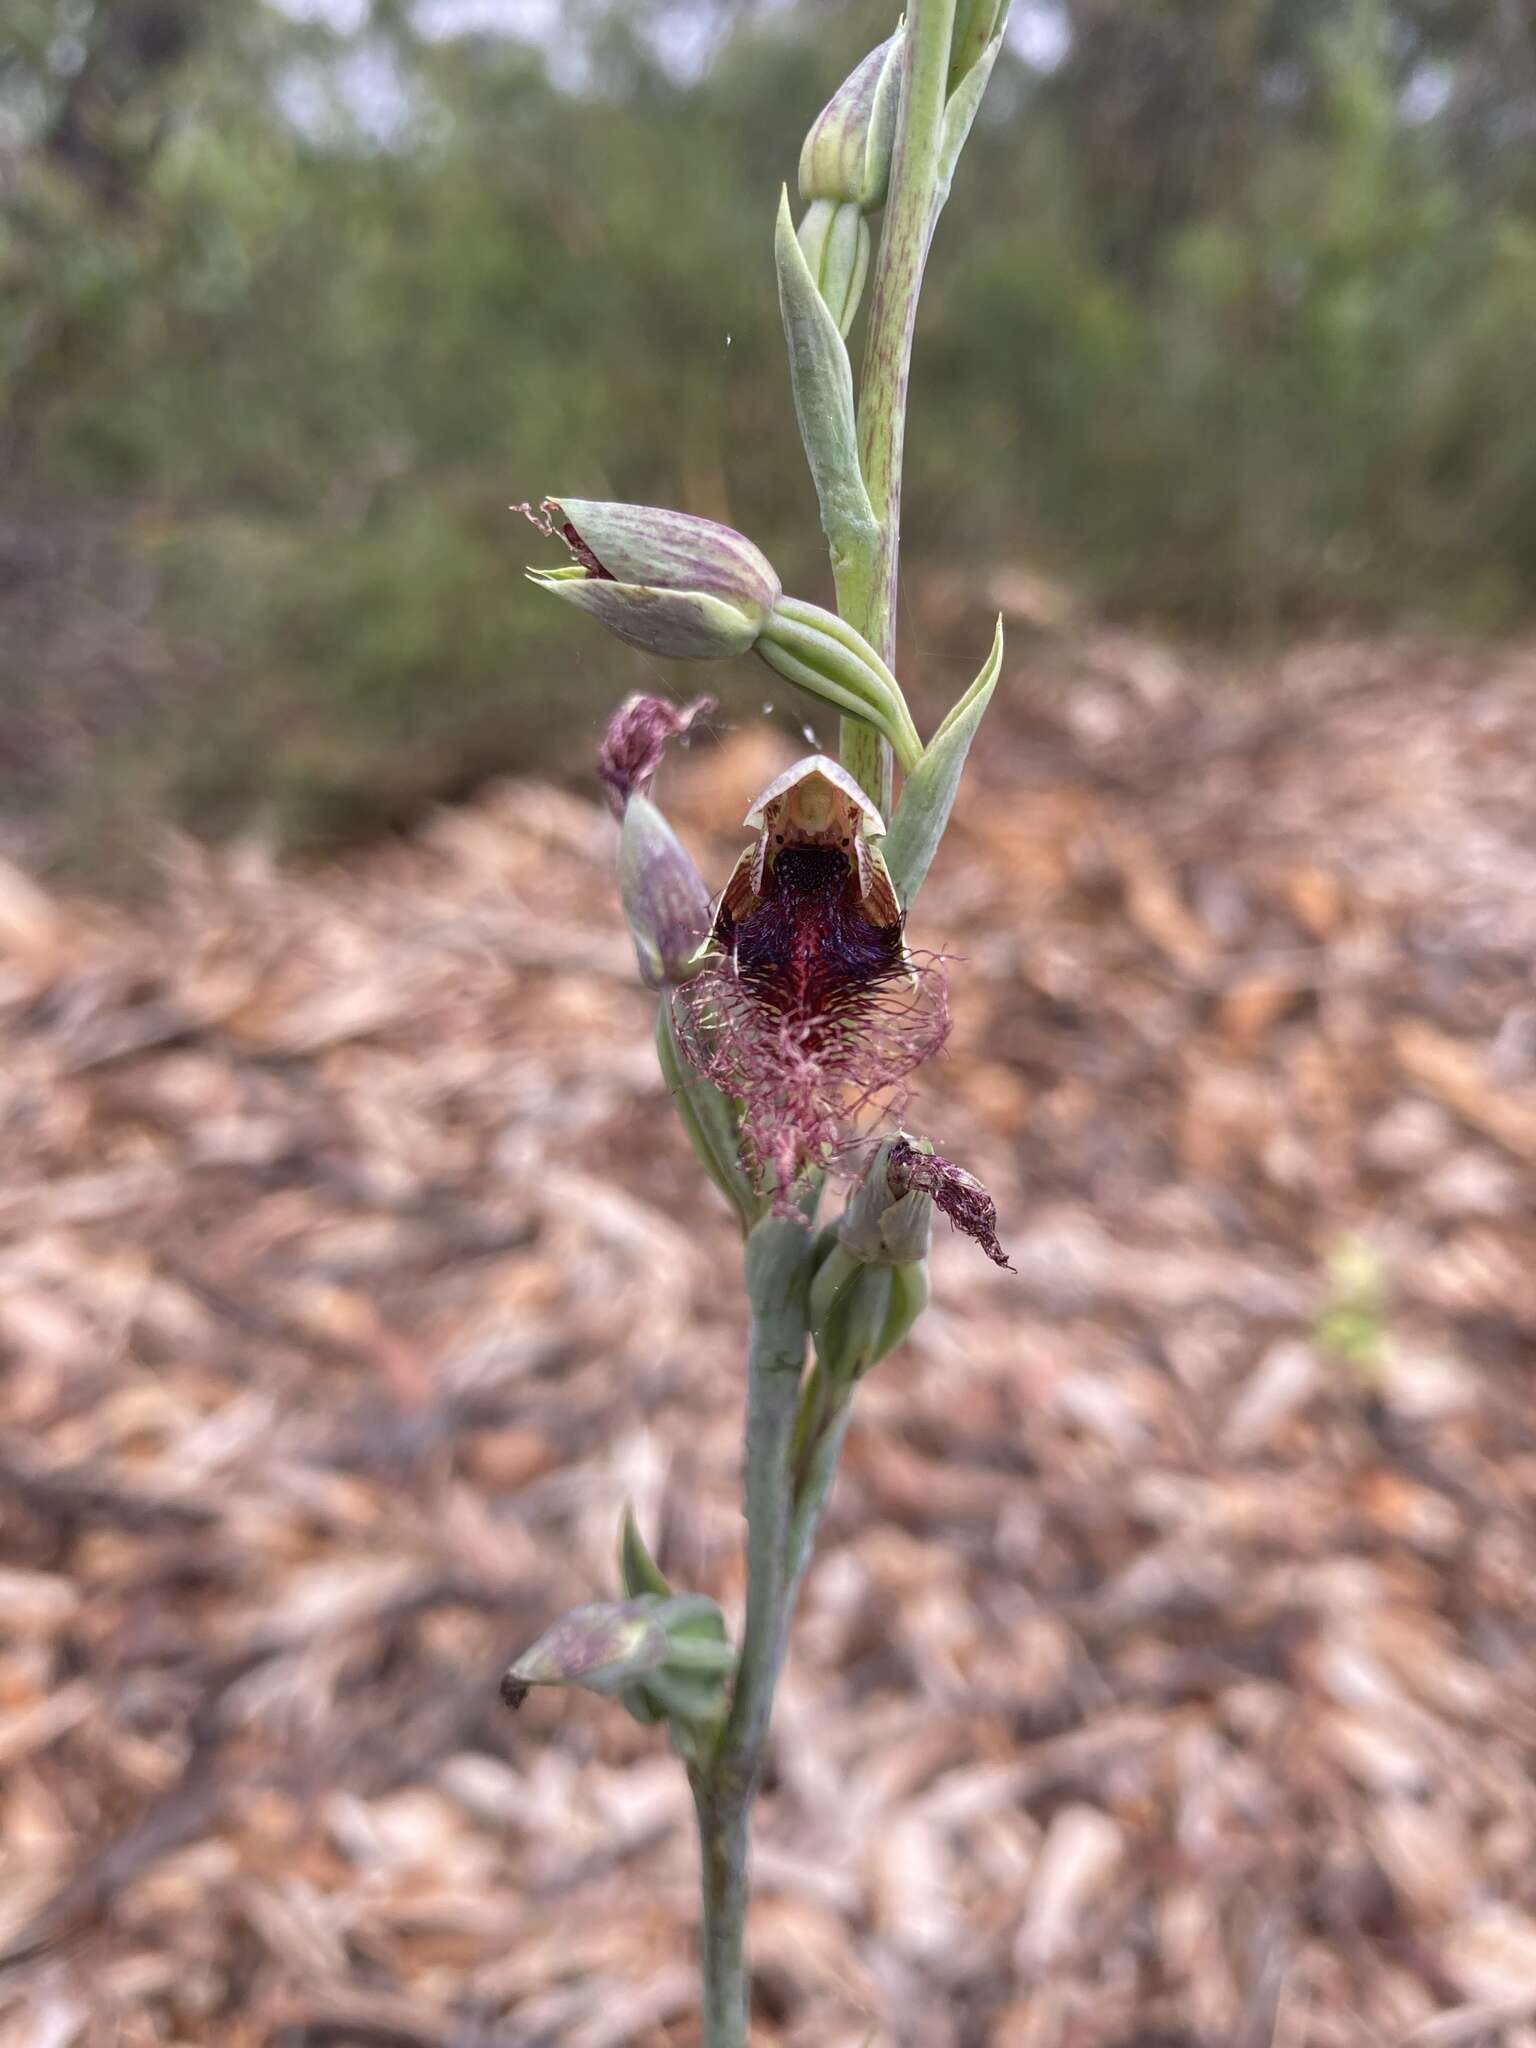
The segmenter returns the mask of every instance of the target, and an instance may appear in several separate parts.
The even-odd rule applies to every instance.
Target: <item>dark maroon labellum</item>
[[[847,999],[864,997],[873,984],[902,972],[903,954],[900,926],[875,926],[861,907],[857,880],[846,855],[836,848],[806,846],[780,849],[772,866],[771,893],[739,922],[722,906],[715,933],[723,947],[734,954],[738,978],[768,1010],[800,1015],[828,1030]]]
[[[865,909],[851,855],[839,846],[785,845],[765,864],[760,890],[746,889],[740,916],[732,913],[728,888],[714,927],[722,956],[674,999],[679,1036],[693,1066],[741,1105],[744,1163],[759,1179],[776,1183],[778,1201],[789,1208],[795,1183],[807,1168],[832,1166],[855,1143],[874,1106],[894,1109],[893,1094],[916,1068],[941,1048],[948,1031],[947,989],[940,961],[915,961],[905,953],[900,923],[878,924]]]

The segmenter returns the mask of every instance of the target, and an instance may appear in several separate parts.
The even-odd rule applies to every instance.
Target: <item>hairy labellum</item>
[[[903,1081],[944,1043],[948,1028],[946,981],[939,961],[913,962],[904,951],[899,915],[877,922],[846,837],[839,844],[772,844],[750,884],[733,882],[722,900],[715,927],[719,958],[674,998],[681,1038],[692,1064],[721,1090],[741,1101],[745,1162],[756,1177],[776,1182],[778,1202],[788,1206],[794,1184],[807,1168],[832,1165],[855,1139],[867,1114],[877,1103],[888,1108]]]
[[[995,1203],[983,1184],[974,1176],[935,1153],[921,1153],[902,1135],[892,1144],[887,1161],[887,1172],[892,1198],[898,1200],[914,1192],[926,1193],[956,1229],[971,1237],[997,1266],[1013,1270],[997,1236],[997,1215]]]

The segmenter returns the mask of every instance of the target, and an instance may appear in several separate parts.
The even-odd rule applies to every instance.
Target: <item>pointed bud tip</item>
[[[885,201],[892,159],[905,40],[904,25],[867,55],[846,78],[816,118],[806,136],[800,157],[799,180],[803,200],[826,198],[854,203],[864,211],[877,210]]]

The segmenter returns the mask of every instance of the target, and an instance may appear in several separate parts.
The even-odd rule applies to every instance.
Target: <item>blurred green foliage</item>
[[[472,30],[468,0],[349,0],[282,13],[264,0],[9,0],[0,59],[0,751],[11,806],[69,818],[68,846],[94,849],[147,808],[216,832],[267,816],[298,843],[386,824],[496,768],[550,760],[645,670],[527,594],[519,566],[543,545],[506,507],[549,490],[661,501],[732,519],[769,550],[791,588],[827,595],[779,349],[769,247],[775,199],[809,118],[854,59],[890,28],[890,6],[566,0],[543,41]],[[909,543],[918,563],[1030,556],[1109,609],[1221,632],[1403,611],[1482,631],[1513,624],[1536,596],[1536,410],[1529,403],[1536,292],[1536,37],[1525,9],[1487,0],[1016,0],[1017,46],[999,77],[940,237],[922,321],[910,456]]]

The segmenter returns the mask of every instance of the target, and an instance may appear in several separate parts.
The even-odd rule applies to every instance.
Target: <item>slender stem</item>
[[[860,460],[877,522],[873,553],[851,563],[838,581],[839,609],[891,666],[894,662],[904,431],[912,346],[921,284],[938,201],[939,156],[956,0],[909,0],[908,59],[874,286],[859,405]],[[892,781],[891,749],[865,723],[845,718],[839,735],[842,760],[888,816]]]
[[[894,650],[904,436],[912,346],[920,291],[938,200],[939,156],[956,0],[911,0],[908,19],[909,69],[902,99],[865,352],[859,408],[860,460],[878,526],[877,553],[865,620],[851,620],[890,664]]]
[[[754,1229],[747,1242],[746,1277],[751,1309],[745,1475],[747,1530],[747,1596],[742,1645],[731,1709],[715,1749],[691,1774],[701,1839],[702,1939],[706,2048],[740,2048],[745,2041],[747,1984],[744,1950],[749,1810],[759,1779],[773,1696],[787,1631],[786,1590],[792,1486],[791,1452],[808,1331],[807,1302],[813,1238],[802,1220],[769,1216]]]
[[[748,1801],[726,1802],[718,1798],[703,1774],[694,1772],[692,1782],[700,1843],[702,1908],[700,1942],[704,2048],[745,2048],[748,1998],[745,1955],[745,1923],[748,1893]]]
[[[820,1520],[828,1499],[851,1416],[853,1388],[848,1386],[836,1398],[836,1404],[821,1419],[805,1468],[796,1487],[790,1525],[786,1587],[786,1606],[791,1612],[809,1560]]]

